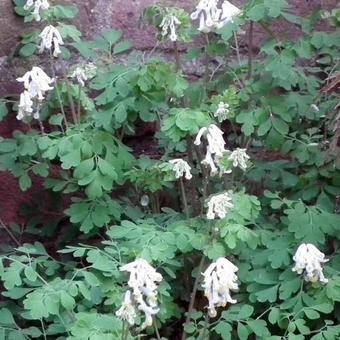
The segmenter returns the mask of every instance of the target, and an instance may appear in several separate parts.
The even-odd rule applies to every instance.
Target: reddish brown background
[[[161,1],[151,0],[57,0],[50,3],[73,3],[78,6],[80,13],[75,23],[88,38],[94,37],[103,31],[112,28],[123,30],[125,38],[132,40],[137,50],[152,50],[155,42],[153,29],[139,29],[139,18],[144,8],[157,2],[163,4],[181,7],[191,11],[195,6],[197,0],[165,0]],[[15,82],[16,77],[20,75],[30,68],[32,61],[25,61],[15,58],[8,58],[18,45],[20,34],[27,33],[34,29],[32,24],[24,24],[22,19],[14,14],[11,0],[0,0],[0,97],[19,93],[20,89]],[[21,222],[19,214],[19,207],[22,203],[33,202],[41,203],[44,199],[42,188],[39,183],[26,193],[21,192],[15,179],[7,173],[0,173],[0,216],[6,224],[16,221]],[[333,9],[339,1],[333,0],[290,0],[293,14],[302,16],[310,14],[314,10],[319,8],[326,9]],[[298,37],[300,33],[296,26],[284,24],[277,24],[274,29],[277,34],[284,38]],[[20,128],[15,118],[11,117],[4,122],[0,123],[0,136],[10,137],[14,130]],[[258,46],[266,38],[266,34],[261,28],[255,26],[255,41],[254,46]],[[242,0],[233,0],[233,4],[241,7],[248,1]]]

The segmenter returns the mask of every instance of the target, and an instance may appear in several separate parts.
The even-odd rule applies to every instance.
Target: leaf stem
[[[198,266],[197,275],[194,284],[192,293],[190,298],[188,310],[185,322],[183,326],[183,331],[181,340],[185,340],[186,338],[186,333],[184,329],[190,322],[191,317],[193,310],[195,302],[196,295],[198,288],[200,274],[202,271],[204,265],[205,259],[204,253],[201,258],[200,262]]]
[[[0,225],[8,234],[11,238],[16,244],[17,246],[21,246],[20,242],[19,241],[14,235],[11,231],[4,223],[0,217]]]
[[[184,210],[186,215],[186,218],[189,219],[189,210],[187,200],[185,189],[184,183],[182,178],[179,179],[179,180],[181,192],[183,205],[184,206]]]

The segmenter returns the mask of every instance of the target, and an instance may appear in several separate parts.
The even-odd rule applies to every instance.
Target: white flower
[[[233,162],[233,166],[235,167],[239,166],[242,170],[246,170],[247,168],[247,161],[251,158],[247,155],[246,150],[247,149],[238,148],[231,152],[231,153],[228,159]]]
[[[45,92],[54,89],[50,86],[54,80],[47,75],[41,68],[37,67],[33,67],[32,70],[27,72],[23,77],[17,78],[17,82],[23,82],[25,88],[28,92],[31,98],[31,99],[36,98],[43,101]]]
[[[229,22],[232,22],[234,17],[240,13],[239,9],[228,1],[224,0],[220,8],[218,6],[219,0],[200,0],[197,6],[195,11],[191,15],[191,19],[194,20],[198,19],[200,20],[198,29],[203,32],[207,33],[222,27]]]
[[[145,195],[142,196],[140,200],[140,204],[144,207],[147,207],[149,205],[150,201],[149,196],[145,194]]]
[[[216,317],[217,313],[216,311],[216,307],[225,307],[227,303],[235,304],[237,301],[231,298],[230,291],[238,291],[237,276],[235,273],[239,270],[235,265],[225,258],[221,257],[211,264],[209,266],[204,273],[202,273],[204,278],[202,286],[204,290],[204,294],[207,298],[209,303],[208,306],[208,312],[211,317]]]
[[[323,270],[321,264],[328,261],[323,253],[318,250],[313,244],[306,244],[302,243],[298,248],[293,258],[295,262],[295,266],[293,267],[292,271],[297,272],[299,274],[304,274],[305,281],[310,282],[314,282],[319,281],[323,283],[327,283],[328,281],[323,274]]]
[[[16,117],[18,120],[22,120],[25,116],[31,116],[33,111],[33,102],[27,90],[20,94],[20,102],[18,106],[18,113]]]
[[[57,28],[51,25],[45,27],[39,36],[41,37],[41,42],[39,48],[39,53],[42,53],[45,49],[49,50],[54,49],[53,56],[56,57],[61,53],[60,46],[60,45],[64,45],[64,43],[61,35]]]
[[[218,161],[218,158],[222,157],[225,151],[225,142],[223,138],[223,133],[215,124],[211,124],[208,128],[204,127],[200,129],[198,133],[194,142],[195,145],[200,145],[202,137],[204,135],[207,140],[208,145],[207,146],[206,158],[202,161],[203,164],[210,165],[211,169],[211,176],[215,175],[217,172],[217,166],[215,165]]]
[[[163,279],[161,274],[157,273],[155,269],[145,260],[140,258],[132,262],[121,267],[119,271],[125,271],[130,273],[130,277],[128,283],[129,287],[132,288],[133,299],[137,305],[138,310],[144,312],[145,316],[145,320],[140,328],[143,329],[152,325],[153,317],[155,315],[160,311],[157,304],[157,286],[156,282],[159,282]]]
[[[218,121],[221,122],[227,119],[230,111],[229,110],[229,104],[221,102],[220,102],[216,111],[214,114],[215,117],[217,117]]]
[[[50,6],[47,0],[27,0],[27,1],[24,7],[25,10],[33,10],[32,14],[34,18],[37,21],[41,21],[40,10],[47,10]]]
[[[124,301],[119,310],[117,310],[115,314],[120,320],[125,321],[129,323],[129,325],[133,326],[135,322],[135,318],[137,317],[136,309],[131,298],[131,293],[132,292],[128,291],[125,294]]]
[[[234,206],[232,200],[231,193],[227,192],[226,193],[218,194],[210,197],[210,198],[207,204],[208,205],[207,218],[208,219],[214,219],[217,217],[221,219],[225,218],[226,216]]]
[[[181,23],[179,19],[175,16],[172,14],[168,14],[164,16],[162,21],[159,27],[162,28],[162,36],[165,37],[169,35],[170,40],[174,42],[177,41],[178,37],[176,33],[176,25],[180,25]],[[170,35],[169,33],[170,30]]]
[[[173,170],[175,172],[175,176],[177,179],[182,177],[185,173],[185,177],[188,181],[189,180],[192,178],[191,169],[190,165],[184,160],[182,159],[174,159],[169,161],[169,163],[173,165],[172,171]]]
[[[92,63],[90,63],[86,65],[78,65],[69,75],[69,77],[77,79],[78,84],[83,87],[85,86],[85,82],[89,79],[93,78],[96,74],[97,67]]]

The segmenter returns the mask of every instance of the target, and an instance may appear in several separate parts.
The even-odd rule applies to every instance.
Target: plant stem
[[[208,329],[209,323],[209,315],[207,312],[205,316],[205,321],[203,330],[202,335],[202,340],[205,340],[206,333]],[[209,338],[209,333],[207,338],[208,340]]]
[[[57,83],[55,84],[55,88],[57,96],[57,97],[60,107],[64,120],[65,126],[67,131],[68,127],[68,123],[64,108],[61,98],[60,93],[58,88],[58,84]],[[56,82],[56,80],[57,80],[56,73],[54,67],[53,57],[51,53],[50,56],[50,63],[51,67],[52,75]]]
[[[255,22],[251,21],[249,26],[248,37],[248,70],[247,79],[250,79],[252,75],[252,61],[253,57],[252,53],[253,45],[253,29],[254,23]]]
[[[20,242],[19,241],[13,234],[10,230],[4,223],[0,217],[0,225],[8,234],[11,238],[16,244],[17,246],[21,246]]]
[[[205,47],[205,64],[204,81],[204,87],[207,94],[207,86],[209,78],[209,56],[208,51],[209,41],[209,37],[208,33],[205,33],[206,46]]]
[[[78,121],[80,124],[81,118],[81,98],[80,100],[81,94],[81,86],[79,83],[78,88],[78,100],[77,111]]]
[[[202,271],[204,264],[205,260],[205,256],[203,255],[202,255],[198,268],[197,275],[194,284],[192,293],[190,298],[188,310],[185,323],[184,323],[183,327],[183,331],[181,340],[185,340],[186,338],[186,334],[184,330],[185,326],[189,324],[193,310],[195,302],[196,295],[198,288],[200,274]]]
[[[174,45],[175,56],[176,66],[176,71],[182,70],[181,69],[181,64],[179,52],[177,42],[175,41],[173,45]]]
[[[186,218],[189,219],[189,212],[187,200],[185,189],[184,183],[182,178],[179,179],[179,180],[182,197],[182,200],[184,208],[185,214],[186,214]]]
[[[235,32],[234,33],[235,48],[236,50],[237,58],[239,66],[241,66],[241,61],[239,48],[237,36]]]
[[[78,122],[77,116],[75,108],[75,106],[73,98],[71,91],[71,87],[69,82],[65,76],[64,80],[66,84],[67,88],[67,96],[68,94],[69,103],[71,107],[71,111],[74,124],[77,124]]]
[[[153,318],[153,323],[156,336],[158,340],[162,340],[161,339],[158,328],[157,327],[156,320],[154,316]]]

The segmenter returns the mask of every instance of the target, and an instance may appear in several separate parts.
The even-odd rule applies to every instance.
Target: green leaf
[[[277,299],[278,285],[262,290],[256,292],[255,295],[256,296],[258,301],[261,302],[265,302],[267,301],[272,303],[276,301]]]
[[[307,317],[308,318],[312,320],[318,319],[320,318],[320,314],[316,311],[310,308],[304,308],[303,310],[304,312]]]
[[[107,32],[102,33],[102,35],[109,44],[113,45],[117,43],[121,38],[122,37],[122,33],[121,31],[111,30],[109,31],[105,31]]]
[[[240,340],[244,340],[248,339],[248,337],[250,333],[248,330],[248,328],[242,324],[243,323],[238,322],[237,327],[237,333]]]
[[[133,48],[133,43],[129,41],[122,41],[115,45],[113,49],[113,54],[117,55],[118,54],[124,53]]]
[[[36,271],[31,267],[29,266],[24,269],[24,273],[27,279],[33,282],[35,282],[37,279],[37,275]]]
[[[281,119],[273,116],[271,119],[272,124],[276,131],[283,135],[287,135],[289,131],[289,127],[287,123]]]
[[[27,43],[29,44],[26,44],[19,50],[19,54],[23,57],[29,57],[33,55],[36,52],[37,48],[37,44],[33,43]]]
[[[222,322],[219,322],[215,328],[214,327],[215,332],[221,336],[221,339],[226,340],[231,340],[231,336],[232,326],[228,323],[224,321],[220,321]]]
[[[0,324],[3,325],[7,325],[7,326],[11,325],[15,325],[15,322],[12,313],[6,308],[1,308],[0,311]]]
[[[279,308],[273,307],[270,312],[268,316],[268,319],[270,323],[274,325],[275,324],[279,321],[280,316],[280,312]]]
[[[74,298],[67,293],[68,292],[62,291],[60,294],[61,303],[63,307],[67,310],[72,310],[75,306],[75,302]]]
[[[247,324],[256,335],[262,337],[269,336],[270,334],[267,328],[267,325],[265,321],[263,320],[249,320],[251,321],[247,321]]]
[[[19,179],[19,184],[20,188],[22,191],[26,191],[32,186],[32,182],[31,179],[25,171],[24,173]]]

